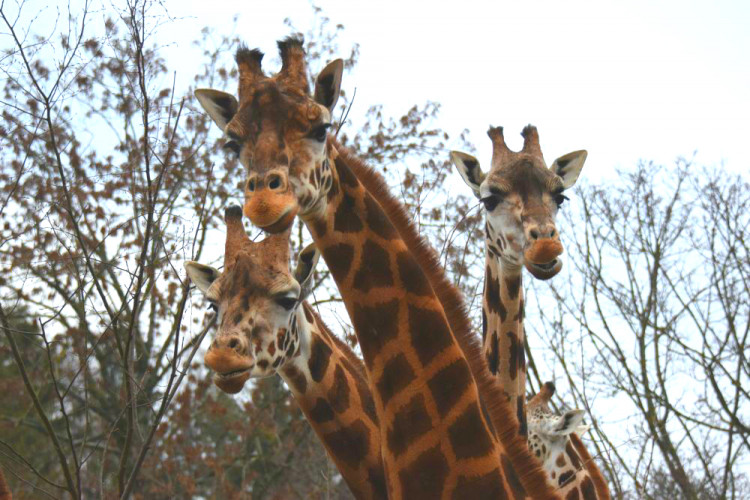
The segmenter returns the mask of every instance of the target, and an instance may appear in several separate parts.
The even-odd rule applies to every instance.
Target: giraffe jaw
[[[547,280],[558,274],[562,267],[562,260],[558,258],[555,258],[548,262],[540,264],[527,261],[525,262],[525,266],[530,273],[536,278],[542,280]]]
[[[275,234],[280,233],[289,228],[298,212],[298,206],[296,205],[290,207],[281,214],[277,220],[270,224],[263,226],[258,226],[265,232]]]
[[[230,394],[235,394],[241,390],[246,382],[250,377],[250,368],[245,368],[223,373],[216,373],[213,378],[214,384],[223,391]]]

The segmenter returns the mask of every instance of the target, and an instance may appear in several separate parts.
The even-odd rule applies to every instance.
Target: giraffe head
[[[536,128],[530,125],[523,130],[524,146],[520,152],[512,152],[505,144],[502,127],[491,127],[488,132],[493,144],[493,153],[490,171],[486,174],[481,170],[478,160],[470,155],[455,151],[451,152],[451,158],[463,179],[482,202],[486,211],[486,234],[488,251],[500,260],[507,273],[525,266],[535,278],[548,279],[556,275],[563,266],[559,256],[563,251],[555,225],[555,216],[560,206],[567,199],[563,192],[575,184],[587,156],[586,151],[576,151],[560,157],[548,168],[543,157]]]
[[[219,316],[218,330],[205,356],[206,366],[215,371],[214,382],[219,388],[228,393],[238,393],[250,377],[269,377],[299,352],[301,340],[298,330],[298,313],[301,303],[309,293],[314,268],[320,254],[313,246],[308,246],[300,255],[294,275],[289,270],[289,233],[272,234],[258,244],[250,240],[242,224],[242,209],[234,205],[225,211],[227,230],[223,272],[192,261],[184,263],[187,273],[191,280],[205,295]]]
[[[584,410],[576,409],[568,411],[561,415],[554,414],[549,407],[549,402],[555,391],[555,385],[551,382],[546,382],[538,393],[528,400],[527,407],[528,431],[528,440],[530,449],[542,462],[548,472],[557,468],[571,465],[567,460],[559,458],[561,454],[566,457],[570,434],[574,432],[580,435],[587,431],[589,427],[583,424]]]
[[[253,224],[270,233],[283,232],[289,227],[298,213],[303,216],[323,210],[327,194],[333,183],[329,156],[331,152],[327,144],[327,132],[332,122],[331,114],[338,99],[344,61],[338,59],[328,64],[316,78],[314,94],[310,95],[302,38],[291,37],[278,42],[282,65],[280,72],[273,76],[266,76],[261,68],[262,52],[241,47],[236,53],[239,75],[239,100],[229,93],[208,89],[200,89],[195,92],[197,99],[216,124],[221,127],[228,139],[225,147],[237,154],[247,173],[244,189],[245,199],[244,212]]]

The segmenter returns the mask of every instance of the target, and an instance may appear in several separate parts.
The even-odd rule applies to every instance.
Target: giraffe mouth
[[[562,259],[555,258],[550,261],[545,263],[535,263],[527,261],[524,265],[530,273],[536,278],[542,280],[546,280],[551,278],[558,274],[562,267]]]
[[[274,234],[284,232],[292,223],[298,211],[298,207],[296,205],[288,208],[272,223],[264,226],[258,226],[265,232]]]
[[[223,391],[230,394],[236,394],[243,388],[245,383],[250,377],[250,372],[251,368],[244,368],[242,369],[238,369],[227,372],[218,372],[214,374],[213,381],[216,386]]]

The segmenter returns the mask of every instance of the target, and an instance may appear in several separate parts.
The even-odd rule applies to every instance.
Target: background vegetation
[[[348,498],[349,494],[279,377],[258,381],[248,393],[232,398],[214,388],[202,363],[201,343],[213,324],[199,293],[193,296],[182,270],[182,261],[221,262],[222,210],[243,183],[241,167],[221,149],[222,139],[191,96],[193,87],[236,88],[232,56],[239,37],[205,30],[197,44],[203,59],[178,71],[196,73],[192,89],[176,89],[175,69],[164,58],[159,28],[173,21],[159,2],[129,0],[124,7],[93,13],[87,4],[45,19],[26,4],[2,3],[2,122],[0,136],[0,463],[17,498]],[[583,180],[559,219],[567,252],[566,275],[543,285],[526,278],[531,391],[555,377],[564,404],[585,408],[595,429],[586,441],[604,469],[616,498],[741,498],[748,495],[748,334],[750,330],[748,242],[750,187],[746,177],[680,160],[670,166],[643,163],[618,173],[616,180],[598,185]],[[439,103],[418,103],[398,116],[388,116],[380,105],[359,104],[345,77],[339,117],[339,139],[384,173],[441,256],[478,319],[483,265],[482,213],[472,196],[451,174],[447,146],[473,151],[462,135],[453,139],[441,128]],[[347,70],[357,65],[358,46],[338,47],[339,26],[313,5],[310,28],[304,30],[313,73],[334,57],[346,56]],[[332,328],[355,344],[334,285],[321,262],[314,298]],[[301,249],[307,236],[299,225],[295,244]],[[351,105],[360,111],[345,119]]]

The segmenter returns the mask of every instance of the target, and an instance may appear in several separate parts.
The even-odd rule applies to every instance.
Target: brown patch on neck
[[[519,436],[519,427],[515,417],[515,408],[512,408],[499,386],[491,376],[483,358],[481,347],[473,331],[461,294],[446,277],[435,250],[420,236],[402,204],[392,196],[382,176],[350,153],[333,138],[332,142],[339,153],[339,161],[343,161],[365,188],[381,206],[403,240],[407,248],[422,268],[443,307],[451,329],[469,365],[481,397],[485,402],[498,438],[508,454],[521,483],[531,497],[543,499],[560,498],[547,481],[547,476],[529,450],[525,439]]]

